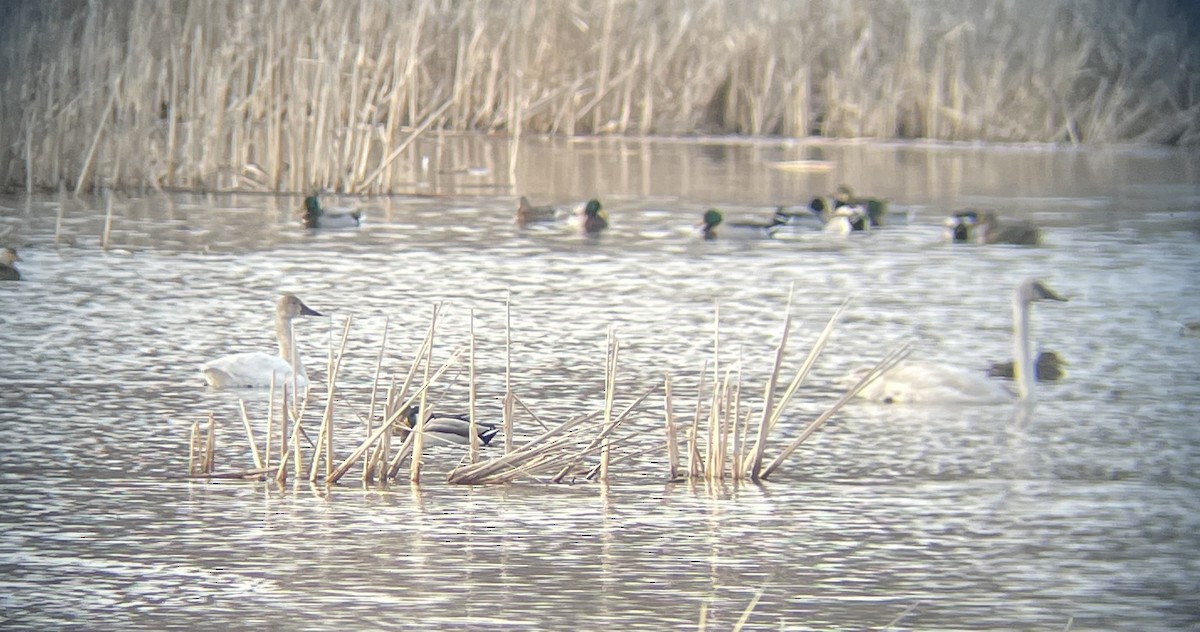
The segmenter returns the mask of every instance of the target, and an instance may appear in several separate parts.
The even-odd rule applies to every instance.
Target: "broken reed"
[[[1180,3],[997,0],[984,5],[926,0],[748,3],[732,0],[567,3],[551,0],[510,3],[346,0],[252,3],[230,0],[182,3],[45,1],[15,4],[5,15],[9,34],[0,45],[0,124],[0,184],[32,190],[70,186],[76,193],[94,186],[279,191],[305,191],[324,186],[352,193],[400,192],[419,179],[419,157],[409,145],[423,129],[565,135],[593,134],[672,135],[711,132],[753,135],[900,138],[1003,141],[1200,143],[1200,104],[1194,88],[1200,48]]]

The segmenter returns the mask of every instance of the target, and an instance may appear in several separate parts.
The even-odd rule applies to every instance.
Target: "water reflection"
[[[302,618],[308,627],[695,629],[703,605],[712,628],[730,628],[761,588],[749,625],[756,628],[857,629],[882,627],[911,608],[899,625],[932,629],[1061,629],[1072,616],[1078,629],[1187,629],[1196,625],[1197,475],[1200,338],[1179,336],[1180,324],[1200,319],[1195,268],[1199,193],[1195,156],[1147,151],[1000,149],[960,146],[650,142],[637,140],[531,141],[518,152],[516,188],[546,202],[578,201],[600,190],[614,218],[612,232],[597,241],[553,229],[522,232],[511,224],[516,190],[507,189],[508,148],[448,136],[413,152],[434,156],[427,174],[413,168],[414,195],[368,200],[368,222],[361,230],[306,233],[295,220],[300,197],[156,195],[115,198],[110,247],[102,249],[103,200],[0,198],[0,235],[21,249],[24,282],[0,285],[0,510],[9,518],[0,538],[5,628],[170,627],[203,619],[219,626],[283,626]],[[338,385],[339,449],[346,453],[361,436],[385,319],[390,323],[384,366],[387,375],[407,370],[436,303],[445,304],[435,358],[466,344],[471,310],[475,312],[481,415],[497,417],[503,389],[505,302],[511,298],[515,389],[549,423],[602,406],[605,333],[611,324],[622,341],[617,407],[672,373],[677,418],[691,418],[703,361],[710,359],[713,305],[720,301],[722,365],[743,359],[745,393],[761,393],[793,283],[796,324],[783,374],[791,374],[835,306],[848,294],[857,298],[781,427],[793,436],[832,401],[837,377],[911,337],[921,358],[983,369],[1009,355],[1008,291],[1026,275],[1044,278],[1072,302],[1034,318],[1035,337],[1068,359],[1068,378],[1040,390],[1037,406],[903,407],[855,403],[806,443],[774,480],[764,485],[665,483],[666,458],[657,449],[622,463],[609,485],[453,487],[441,482],[458,455],[430,454],[423,483],[362,488],[353,474],[332,490],[304,483],[203,483],[182,481],[190,425],[212,411],[218,416],[218,467],[249,463],[237,408],[239,396],[255,421],[266,418],[266,395],[205,390],[196,366],[231,349],[272,349],[271,308],[279,290],[292,290],[329,319],[299,323],[298,336],[311,376],[324,379],[324,360],[349,315],[355,318]],[[816,236],[766,243],[701,242],[687,232],[701,208],[717,204],[750,216],[783,201],[802,201],[843,181],[914,210],[913,223],[861,238]],[[989,204],[1046,226],[1046,248],[955,248],[938,243],[941,212],[965,204]],[[661,398],[629,422],[645,435],[629,451],[661,441]],[[829,173],[786,171],[774,163],[823,157],[835,165]],[[466,407],[464,376],[437,393],[447,410]]]

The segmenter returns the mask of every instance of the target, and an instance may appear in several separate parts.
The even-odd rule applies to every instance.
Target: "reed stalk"
[[[371,393],[365,427],[365,434],[369,437],[372,432],[372,426],[379,385],[379,378],[382,372],[382,364],[385,352],[390,322],[390,318],[385,317],[383,333],[371,388]],[[362,479],[365,483],[373,478],[371,465],[374,455],[369,451],[363,456]]]
[[[680,463],[679,450],[673,412],[671,378],[670,373],[664,373],[664,415],[666,435],[666,442],[668,461],[668,480],[675,480],[678,476]]]
[[[108,250],[113,216],[113,210],[112,193],[110,189],[105,189],[104,195],[106,211],[104,224],[101,236],[101,246],[103,250]]]
[[[425,417],[426,419],[428,409],[427,404],[427,388],[423,388],[420,392],[418,412],[413,428],[412,459],[411,457],[410,482],[419,483],[423,456]],[[429,338],[430,344],[425,347],[426,354],[424,361],[424,375],[423,382],[426,387],[430,384],[430,374],[432,362],[434,332],[436,328],[437,319],[440,306],[434,305],[432,313]]]
[[[512,370],[511,299],[511,289],[506,293],[505,308],[505,392],[502,404],[502,431],[504,435],[504,450],[506,454],[513,450],[513,407]]]
[[[189,443],[189,466],[188,471],[190,476],[194,475],[198,472],[197,465],[197,459],[200,449],[200,437],[199,422],[194,421],[191,428]]]
[[[783,410],[790,401],[799,387],[807,377],[817,358],[823,351],[833,331],[834,327],[850,304],[850,299],[845,299],[830,318],[817,340],[810,349],[803,364],[789,383],[782,396],[766,418],[766,423],[760,426],[758,436],[755,441],[755,454],[762,454],[758,446],[765,446],[767,439],[767,435],[774,427],[782,415]],[[747,471],[752,480],[757,480],[761,467],[761,458],[747,465]],[[781,341],[780,350],[786,342]],[[776,371],[779,365],[777,357]]]
[[[205,452],[201,471],[204,473],[212,473],[214,469],[214,461],[216,440],[215,419],[210,411],[208,419],[208,428],[205,446]]]
[[[1021,0],[996,0],[983,12],[972,3],[945,6],[923,1],[819,3],[744,6],[736,0],[578,3],[565,8],[554,0],[519,3],[452,2],[376,3],[366,0],[315,0],[301,5],[213,0],[195,8],[168,3],[102,4],[51,0],[16,5],[5,14],[9,35],[0,51],[0,110],[1,185],[32,190],[69,186],[77,195],[92,187],[301,191],[324,187],[355,193],[403,192],[413,167],[402,156],[431,129],[505,134],[514,141],[497,173],[519,176],[520,139],[533,134],[720,134],[980,140],[1004,142],[1200,144],[1199,96],[1195,88],[1200,52],[1187,11],[1178,3],[1098,3],[1052,0],[1031,7]]]
[[[731,632],[740,632],[746,624],[761,598],[764,593],[764,589],[760,588],[755,594],[744,610],[740,617],[733,627]]]
[[[820,415],[803,430],[800,435],[784,448],[777,457],[773,460],[758,474],[756,478],[766,479],[781,466],[784,461],[809,437],[848,402],[876,378],[885,373],[908,356],[911,351],[911,344],[905,343],[888,354],[844,393],[832,406]]]
[[[310,466],[309,481],[314,482],[318,481],[318,471],[319,465],[323,460],[325,464],[325,478],[328,479],[333,470],[333,437],[334,433],[333,416],[335,401],[335,386],[353,317],[349,316],[345,321],[338,351],[335,356],[331,340],[327,358],[327,375],[326,404],[320,428],[318,432],[317,448]],[[295,346],[293,346],[293,356],[295,351]]]
[[[274,426],[274,406],[276,387],[275,373],[272,372],[269,386],[268,397],[268,406],[266,418],[266,426],[264,444],[264,467],[270,467],[271,461],[271,452]]]
[[[249,417],[246,410],[244,400],[239,398],[239,408],[249,444],[251,448],[252,455],[256,469],[263,469],[264,465],[258,449],[257,444]]]
[[[469,313],[469,340],[468,363],[468,417],[469,421],[468,432],[468,462],[472,464],[478,462],[479,445],[480,441],[477,433],[476,414],[476,376],[475,372],[476,360],[476,342],[474,326],[475,320],[475,315],[473,307]]]

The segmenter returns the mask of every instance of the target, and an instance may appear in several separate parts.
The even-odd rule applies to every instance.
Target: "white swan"
[[[981,403],[1011,400],[1013,395],[998,383],[985,377],[978,371],[933,363],[905,361],[886,372],[860,391],[859,396],[873,400],[888,403],[933,402]],[[1033,398],[1034,373],[1028,329],[1031,303],[1041,300],[1066,301],[1037,279],[1026,279],[1017,286],[1013,295],[1013,350],[1018,398],[1029,399]],[[856,380],[861,374],[861,369],[847,378]]]
[[[322,315],[307,306],[298,297],[286,292],[276,302],[275,325],[279,354],[274,355],[263,352],[243,352],[224,356],[201,365],[201,371],[209,385],[216,388],[259,387],[270,386],[273,375],[276,386],[292,383],[292,365],[289,360],[293,358],[296,366],[295,384],[299,389],[307,385],[307,378],[298,352],[295,352],[291,331],[291,321],[296,317],[304,315],[313,316]]]

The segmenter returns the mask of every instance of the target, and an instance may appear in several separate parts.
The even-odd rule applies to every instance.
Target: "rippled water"
[[[308,234],[294,220],[298,198],[172,195],[115,198],[109,249],[101,248],[104,200],[0,197],[0,244],[19,247],[24,282],[0,284],[0,505],[1,625],[9,629],[255,627],[455,629],[665,629],[730,629],[761,590],[747,625],[756,629],[878,629],[904,614],[895,629],[1190,629],[1200,626],[1200,429],[1200,338],[1180,335],[1182,323],[1200,320],[1200,156],[1165,150],[1063,150],[911,145],[531,141],[510,169],[504,148],[474,139],[444,142],[430,173],[414,173],[413,196],[369,200],[369,223],[357,230]],[[354,413],[368,398],[386,317],[390,324],[384,367],[388,374],[407,369],[437,302],[446,304],[436,351],[441,358],[466,341],[474,308],[483,413],[497,416],[504,364],[504,301],[511,295],[515,390],[551,421],[601,407],[606,328],[621,338],[618,406],[672,372],[679,415],[690,416],[700,366],[711,356],[713,305],[720,303],[722,363],[744,358],[744,381],[756,392],[769,372],[790,288],[797,322],[785,373],[793,372],[835,306],[848,295],[855,301],[783,424],[793,435],[837,397],[836,378],[911,338],[920,357],[982,369],[1009,354],[1009,292],[1025,276],[1041,277],[1071,302],[1037,306],[1034,335],[1069,361],[1067,379],[1042,388],[1036,408],[1025,417],[1011,406],[889,406],[855,402],[812,438],[769,483],[717,487],[666,482],[665,456],[656,451],[616,466],[609,484],[458,487],[441,482],[453,454],[434,455],[422,484],[364,488],[351,476],[332,490],[301,483],[187,481],[188,429],[212,411],[222,423],[218,468],[250,467],[236,404],[241,395],[257,420],[266,414],[262,394],[208,391],[195,366],[231,350],[273,349],[270,311],[278,291],[291,290],[331,318],[299,321],[298,331],[310,371],[322,378],[325,352],[349,315],[354,317],[339,387],[338,429],[346,452],[362,431]],[[868,236],[798,235],[773,242],[701,242],[688,231],[705,207],[718,204],[731,216],[763,216],[778,202],[798,203],[843,181],[889,199],[907,221]],[[939,220],[948,210],[969,204],[1035,220],[1047,229],[1044,248],[950,246],[939,242]],[[551,203],[602,197],[614,228],[596,241],[551,227],[519,232],[510,222],[517,192]],[[633,422],[657,441],[663,401],[655,395]],[[831,174],[776,169],[777,161],[830,160]],[[462,377],[441,394],[449,408],[466,402]]]

